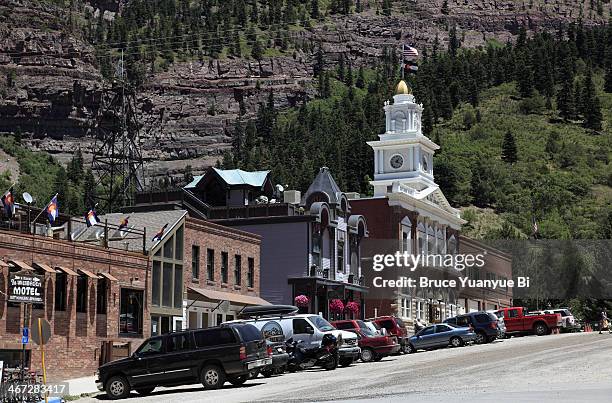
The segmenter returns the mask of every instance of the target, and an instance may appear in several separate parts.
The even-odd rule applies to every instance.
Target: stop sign
[[[47,344],[51,336],[51,327],[49,322],[45,319],[39,318],[37,323],[32,326],[31,333],[31,338],[36,344],[40,345],[42,339],[42,344]],[[38,330],[40,326],[40,331]]]

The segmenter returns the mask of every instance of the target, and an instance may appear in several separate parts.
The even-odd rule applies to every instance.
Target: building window
[[[344,257],[345,253],[345,237],[344,232],[338,232],[337,251],[337,271],[340,272],[344,272],[345,270],[345,261]]]
[[[181,224],[176,230],[174,234],[168,234],[162,245],[159,245],[157,251],[154,253],[152,273],[152,289],[151,304],[156,307],[163,307],[177,310],[182,308],[183,290],[183,238],[184,228]]]
[[[67,280],[67,274],[61,272],[56,273],[55,288],[55,311],[65,311],[66,309]]]
[[[416,318],[419,319],[423,319],[423,315],[424,311],[423,301],[417,300],[415,304],[416,306]]]
[[[316,222],[313,226],[311,240],[311,245],[312,265],[319,267],[321,267],[321,244],[322,238],[321,225]]]
[[[235,255],[235,271],[234,269],[235,283],[237,285],[241,285],[241,268],[242,270],[241,261],[241,256],[239,255]]]
[[[152,276],[152,305],[158,306],[160,305],[161,277],[161,262],[156,260],[153,261]]]
[[[174,294],[173,298],[174,302],[173,308],[182,308],[183,304],[183,274],[182,265],[177,264],[174,268]]]
[[[227,284],[228,282],[228,253],[226,252],[222,252],[221,255],[221,282]]]
[[[108,279],[102,278],[97,281],[97,288],[96,301],[97,299],[96,310],[97,314],[107,314],[107,297],[108,289],[107,284]]]
[[[254,277],[255,271],[254,262],[254,258],[248,258],[248,280],[247,278],[248,283],[248,287],[253,288],[254,286]]]
[[[410,298],[402,298],[402,307],[401,305],[402,312],[402,316],[406,318],[411,318],[411,308],[412,302]]]
[[[207,280],[214,281],[214,258],[215,258],[213,249],[207,249]]]
[[[85,276],[77,276],[77,285],[76,312],[87,312],[87,300],[88,282],[88,278]]]
[[[200,255],[200,250],[199,246],[195,245],[192,245],[192,275],[193,279],[198,279],[199,277]]]
[[[119,333],[126,335],[142,335],[143,325],[143,291],[124,288],[122,288],[120,294],[120,308]]]

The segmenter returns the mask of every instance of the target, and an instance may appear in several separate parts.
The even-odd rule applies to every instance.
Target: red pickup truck
[[[520,307],[510,307],[496,311],[503,314],[506,330],[506,334],[527,333],[533,333],[540,336],[551,333],[552,329],[559,327],[562,323],[561,314],[529,314],[526,308]]]

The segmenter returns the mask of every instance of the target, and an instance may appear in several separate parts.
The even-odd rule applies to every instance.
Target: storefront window
[[[143,291],[125,288],[122,288],[120,295],[120,308],[119,333],[123,335],[142,335],[143,315]]]
[[[161,262],[155,260],[153,261],[152,278],[152,304],[158,306],[160,305],[160,298],[161,280],[160,282],[161,276]]]
[[[321,267],[321,240],[322,240],[320,224],[314,224],[313,226],[311,240],[311,245],[312,265],[319,267]]]
[[[174,308],[182,308],[183,296],[183,272],[182,265],[175,265],[174,274]]]
[[[173,267],[172,263],[163,262],[163,282],[164,286],[162,289],[162,306],[171,307],[172,305],[172,294],[173,290],[172,285]]]
[[[344,272],[345,270],[345,233],[343,232],[338,232],[337,253],[337,271],[340,272]]]
[[[157,307],[163,306],[167,308],[182,309],[183,289],[183,253],[182,249],[183,245],[183,225],[177,228],[176,233],[168,237],[160,247],[164,254],[155,253],[152,266],[152,295],[151,300],[152,306]],[[194,276],[199,274],[199,249],[196,245],[193,251],[192,258],[197,259]],[[192,262],[192,270],[194,270],[194,262]]]

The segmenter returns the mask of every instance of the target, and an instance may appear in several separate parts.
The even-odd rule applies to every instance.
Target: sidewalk
[[[94,376],[86,377],[71,379],[64,381],[68,383],[68,394],[72,396],[79,396],[85,393],[97,393],[99,392],[96,386]]]

